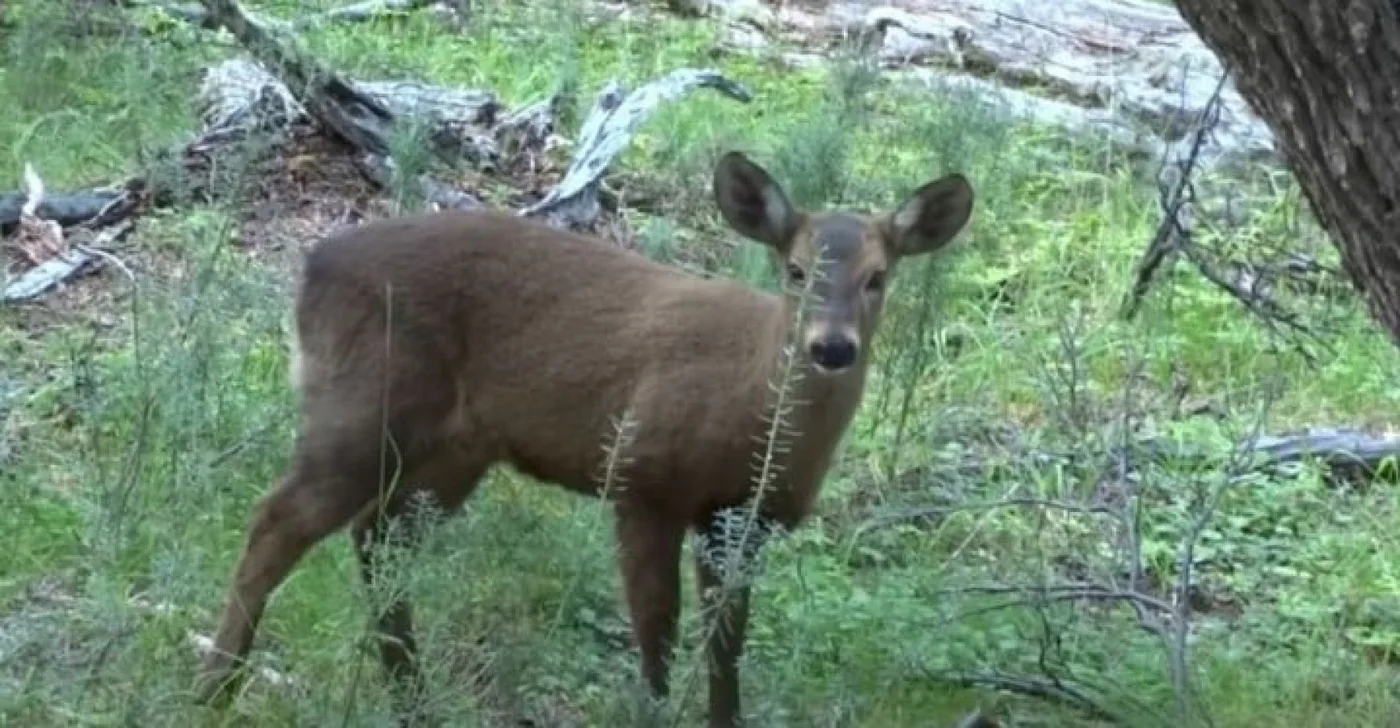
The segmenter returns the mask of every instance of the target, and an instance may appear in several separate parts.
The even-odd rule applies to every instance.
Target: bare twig
[[[1185,153],[1174,156],[1170,146],[1165,149],[1158,170],[1159,199],[1162,215],[1155,234],[1139,262],[1133,285],[1122,306],[1121,316],[1129,321],[1135,316],[1159,269],[1180,255],[1190,262],[1208,282],[1237,300],[1272,332],[1294,338],[1295,350],[1311,362],[1317,358],[1307,345],[1307,340],[1329,351],[1325,340],[1316,335],[1297,312],[1290,311],[1272,296],[1269,280],[1279,275],[1306,279],[1315,276],[1319,267],[1310,264],[1297,271],[1300,261],[1292,260],[1280,266],[1261,267],[1222,261],[1196,244],[1194,237],[1198,207],[1194,179],[1199,167],[1201,154],[1219,122],[1223,104],[1222,95],[1228,76],[1222,73],[1208,102],[1197,116]]]
[[[924,669],[925,676],[937,681],[966,688],[996,689],[1065,705],[1080,711],[1097,719],[1119,724],[1125,722],[1125,717],[1106,708],[1075,686],[1067,684],[1054,677],[1032,677],[1012,675],[995,671],[976,673],[965,673],[946,671],[935,671]]]
[[[1144,607],[1170,614],[1173,610],[1172,604],[1161,599],[1144,593],[1120,589],[1093,583],[1069,583],[1065,584],[1031,585],[974,585],[938,590],[934,592],[941,595],[968,594],[1001,595],[1009,594],[1020,595],[1032,595],[1050,602],[1077,601],[1092,601],[1137,603]]]
[[[74,249],[82,253],[104,260],[118,269],[133,283],[136,279],[135,273],[118,257],[106,248],[124,236],[134,228],[135,224],[132,220],[123,220],[117,224],[100,232],[96,238],[89,244],[80,244],[74,245]]]
[[[1163,216],[1154,236],[1138,265],[1134,283],[1122,310],[1124,319],[1133,319],[1158,269],[1180,251],[1189,232],[1190,223],[1183,220],[1194,195],[1192,175],[1214,124],[1218,123],[1220,111],[1220,95],[1229,76],[1222,74],[1210,99],[1197,118],[1185,158],[1175,159],[1175,166],[1169,166],[1169,153],[1164,154],[1158,172],[1161,205]],[[1169,170],[1175,172],[1173,181],[1164,183]]]
[[[934,592],[930,597],[969,596],[994,597],[968,610],[959,610],[949,621],[1011,610],[1023,611],[1035,618],[1035,634],[1023,638],[1038,647],[1029,676],[998,671],[971,675],[956,672],[930,673],[963,685],[998,688],[1063,703],[1095,716],[1121,718],[1130,710],[1137,719],[1160,718],[1166,725],[1213,726],[1213,720],[1193,681],[1190,653],[1197,562],[1196,545],[1214,519],[1223,495],[1242,481],[1243,475],[1272,453],[1293,459],[1306,449],[1261,441],[1262,412],[1249,436],[1241,441],[1211,477],[1190,480],[1189,520],[1177,542],[1175,572],[1168,587],[1155,594],[1143,550],[1145,500],[1140,486],[1156,473],[1138,434],[1143,418],[1136,388],[1147,359],[1134,355],[1125,368],[1123,386],[1111,417],[1105,418],[1090,388],[1084,386],[1083,348],[1075,340],[1077,333],[1073,326],[1061,328],[1061,357],[1047,373],[1048,397],[1064,415],[1058,427],[1076,447],[1090,451],[1058,460],[1079,482],[1098,483],[1094,495],[1084,503],[1022,497],[970,504],[966,510],[989,510],[1005,506],[1028,507],[1094,518],[1083,521],[1106,528],[1107,541],[1114,544],[1107,576],[1096,577],[1082,554],[1067,565],[1073,576],[1056,576],[1066,568],[1062,556],[1043,559],[1036,572],[1044,575],[1027,584],[984,583],[947,588]],[[1053,608],[1087,603],[1130,609],[1139,628],[1162,645],[1175,704],[1170,720],[1154,706],[1141,704],[1126,709],[1124,701],[1140,703],[1130,694],[1090,687],[1089,681],[1103,674],[1077,675],[1073,666],[1081,663],[1064,656],[1063,621],[1097,613],[1093,610]],[[929,509],[932,513],[960,510],[962,505]]]
[[[1082,515],[1115,515],[1113,510],[1104,506],[1078,504],[1038,498],[1014,497],[992,501],[959,503],[911,508],[902,508],[893,512],[878,513],[860,524],[856,529],[856,537],[868,530],[882,528],[912,521],[922,521],[961,512],[982,512],[1010,508],[1033,508],[1055,510]]]

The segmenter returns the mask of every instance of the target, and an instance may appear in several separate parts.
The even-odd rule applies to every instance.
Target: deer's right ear
[[[793,234],[798,227],[800,213],[792,204],[783,190],[766,171],[736,150],[722,155],[716,166],[713,179],[713,192],[720,212],[731,228],[750,239],[767,244],[785,255],[788,251]]]

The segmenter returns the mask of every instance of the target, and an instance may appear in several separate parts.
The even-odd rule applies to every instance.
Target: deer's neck
[[[801,460],[826,462],[827,458],[817,456],[833,451],[846,429],[861,401],[866,373],[866,365],[863,357],[850,370],[837,375],[829,375],[816,371],[800,350],[794,352],[797,360],[792,367],[783,401],[794,457]]]

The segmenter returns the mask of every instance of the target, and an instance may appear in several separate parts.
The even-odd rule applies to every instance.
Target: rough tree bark
[[[1238,90],[1269,126],[1318,219],[1339,250],[1348,275],[1365,296],[1373,317],[1390,331],[1393,343],[1400,347],[1400,30],[1391,0],[1177,0],[1180,13],[1234,76]]]

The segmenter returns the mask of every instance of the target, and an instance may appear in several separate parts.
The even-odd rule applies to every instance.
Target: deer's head
[[[797,208],[766,171],[739,152],[728,152],[720,159],[714,172],[713,191],[724,220],[738,233],[770,247],[782,265],[784,292],[794,306],[806,295],[797,341],[814,371],[832,376],[852,370],[862,360],[881,317],[888,278],[902,258],[929,253],[947,245],[965,225],[972,212],[974,193],[966,178],[956,172],[920,186],[893,211],[879,217],[842,212],[811,212]]]

